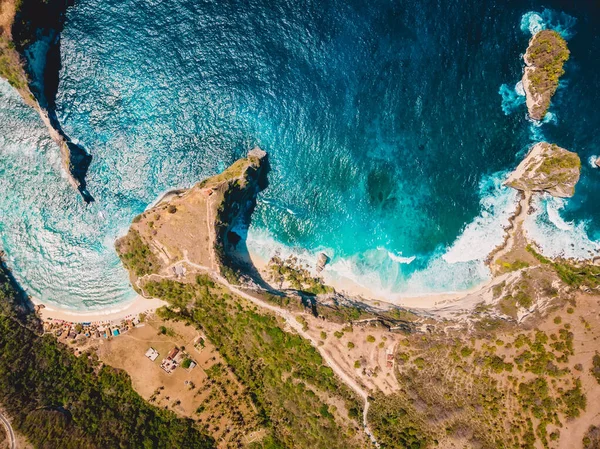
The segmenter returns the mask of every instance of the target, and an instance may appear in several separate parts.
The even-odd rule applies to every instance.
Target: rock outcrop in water
[[[186,190],[180,190],[164,197],[158,204],[134,219],[127,235],[116,242],[116,249],[124,264],[129,270],[135,284],[140,277],[158,273],[185,275],[184,265],[222,272],[227,269],[231,249],[239,243],[241,237],[232,230],[235,225],[248,220],[256,204],[256,194],[266,186],[266,174],[268,170],[267,153],[256,147],[244,158],[238,160],[222,173],[207,179]]]
[[[575,153],[546,142],[540,142],[533,146],[528,154],[506,181],[506,185],[525,192],[539,192],[544,191],[556,197],[570,197],[574,195],[576,185],[580,176],[581,162],[579,156]]]
[[[48,129],[51,137],[59,146],[64,167],[71,185],[80,192],[84,200],[89,203],[93,200],[86,187],[85,179],[92,157],[64,133],[55,112],[55,100],[58,87],[58,76],[60,69],[60,34],[63,28],[65,11],[69,3],[64,0],[0,0],[0,76],[6,79],[21,95],[26,102],[37,111]],[[36,51],[31,51],[37,43]],[[39,67],[44,67],[40,72]]]
[[[534,35],[531,39],[526,53],[523,58],[526,65],[522,79],[529,115],[536,120],[540,120],[545,116],[553,96],[557,89],[560,76],[564,73],[563,65],[568,59],[570,54],[565,41],[558,32],[551,30],[542,30]]]

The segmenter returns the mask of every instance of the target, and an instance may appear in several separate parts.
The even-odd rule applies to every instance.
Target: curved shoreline
[[[126,303],[118,303],[113,305],[121,308],[113,308],[85,311],[62,309],[53,305],[49,306],[37,299],[32,297],[30,298],[32,302],[38,309],[38,316],[44,321],[62,321],[76,323],[105,323],[119,321],[136,316],[142,313],[152,312],[166,304],[166,302],[156,298],[148,299],[138,295],[132,300]]]

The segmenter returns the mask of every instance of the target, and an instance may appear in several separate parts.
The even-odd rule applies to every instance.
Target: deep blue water
[[[406,294],[463,289],[477,284],[489,276],[482,259],[502,240],[502,227],[513,207],[515,192],[500,185],[506,173],[514,168],[531,143],[544,137],[580,154],[585,163],[576,196],[563,204],[551,199],[540,200],[538,217],[530,224],[531,232],[549,253],[586,251],[600,235],[600,172],[586,163],[590,156],[600,154],[598,100],[600,85],[598,66],[600,10],[587,1],[575,6],[561,2],[451,1],[199,1],[80,0],[69,11],[62,39],[62,63],[57,109],[64,131],[93,155],[87,186],[97,202],[87,207],[61,178],[57,150],[34,115],[3,84],[0,89],[0,211],[1,243],[18,278],[36,297],[68,307],[87,308],[118,302],[131,296],[125,273],[112,249],[115,237],[126,229],[131,219],[167,189],[187,186],[221,170],[256,144],[269,151],[272,169],[269,188],[261,194],[249,236],[249,247],[266,256],[291,249],[311,260],[318,250],[326,250],[334,259],[326,274],[332,277],[345,275],[375,290]],[[551,27],[565,33],[572,54],[546,123],[536,126],[526,120],[526,108],[514,89],[522,70],[521,56],[528,44],[530,24]]]

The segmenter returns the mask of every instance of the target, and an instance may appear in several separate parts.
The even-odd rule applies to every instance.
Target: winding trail
[[[339,378],[364,400],[363,415],[363,427],[365,432],[376,447],[379,448],[380,446],[370,429],[369,430],[367,417],[370,404],[368,400],[369,396],[368,392],[336,363],[330,355],[319,345],[317,340],[303,330],[303,325],[297,320],[295,315],[289,311],[270,304],[244,291],[233,285],[216,271],[202,265],[196,264],[185,258],[170,265],[167,270],[176,265],[184,263],[200,271],[210,274],[213,278],[232,292],[260,307],[268,310],[283,318],[289,327],[293,329],[302,337],[308,340],[321,355],[324,361],[334,372]],[[170,275],[159,275],[153,274],[149,277],[158,277],[167,279],[173,277]],[[139,284],[142,276],[136,283],[137,287],[143,292]]]
[[[7,437],[9,441],[9,448],[12,449],[16,449],[17,447],[14,432],[10,423],[6,417],[1,413],[0,414],[0,420],[6,431]]]

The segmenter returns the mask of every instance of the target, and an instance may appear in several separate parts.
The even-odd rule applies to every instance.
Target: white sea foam
[[[547,29],[551,29],[560,33],[563,38],[570,39],[574,34],[574,29],[577,19],[565,13],[548,9],[544,9],[541,13],[533,11],[525,13],[522,17],[520,27],[523,32],[528,32],[533,35],[542,30]]]
[[[593,168],[598,168],[598,166],[596,164],[597,159],[598,161],[599,156],[593,155],[588,158],[588,164]]]
[[[507,172],[499,172],[488,178],[481,181],[480,186],[481,204],[481,214],[465,227],[462,233],[451,246],[447,252],[442,256],[443,260],[449,263],[454,263],[478,260],[484,260],[487,256],[497,245],[501,244],[504,238],[504,227],[509,224],[509,218],[516,208],[517,200],[517,194],[515,190],[502,185],[506,178]]]
[[[402,256],[402,253],[396,254],[392,252],[388,251],[387,253],[389,258],[392,260],[401,264],[409,264],[413,262],[416,258],[416,256],[406,257]]]
[[[509,115],[518,110],[521,106],[525,104],[524,92],[523,87],[521,82],[518,82],[513,89],[506,84],[502,84],[499,89],[499,93],[502,98],[501,106],[503,111],[505,115]]]
[[[416,260],[415,256],[408,257],[399,252],[395,253],[382,247],[370,250],[348,257],[336,257],[332,249],[322,248],[311,251],[299,248],[290,248],[276,241],[267,231],[251,228],[248,233],[247,241],[248,249],[268,261],[274,254],[284,258],[292,255],[297,257],[300,264],[314,269],[318,253],[325,250],[332,258],[331,263],[326,266],[323,273],[327,280],[339,281],[347,280],[371,292],[375,296],[393,300],[397,298],[437,293],[447,293],[467,290],[489,279],[490,273],[484,262],[487,255],[504,239],[504,228],[516,206],[517,194],[515,190],[502,186],[507,172],[499,172],[485,179],[480,183],[481,213],[475,220],[467,225],[463,232],[449,249],[439,248],[425,267],[416,271],[411,264]]]
[[[522,31],[531,33],[533,35],[547,27],[541,15],[535,12],[528,12],[522,16],[520,27]]]
[[[546,194],[534,198],[533,205],[537,211],[524,221],[524,228],[529,238],[539,246],[543,254],[549,257],[563,257],[579,259],[587,259],[596,255],[600,254],[600,244],[588,238],[586,222],[573,223],[565,221],[560,212],[566,206],[566,200],[552,197]]]
[[[525,97],[526,95],[524,87],[522,80],[520,80],[515,86],[515,91],[518,96]]]

